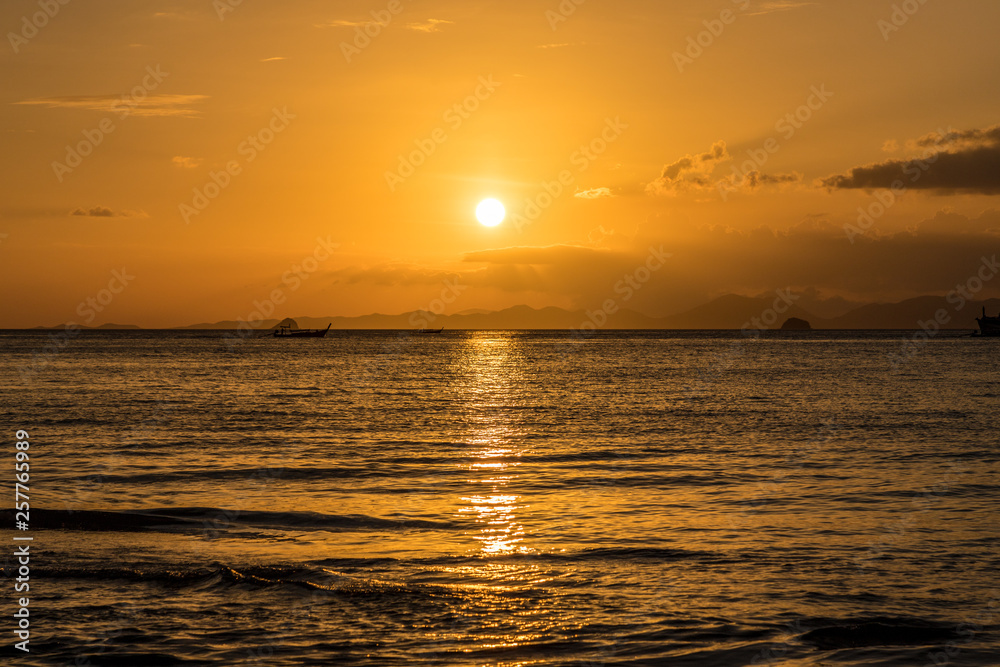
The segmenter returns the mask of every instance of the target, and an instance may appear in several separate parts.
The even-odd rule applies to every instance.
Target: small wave
[[[639,547],[611,547],[607,548],[600,548],[586,549],[575,554],[567,554],[571,559],[592,560],[645,560],[670,561],[703,557],[710,554],[706,552],[679,549]]]
[[[264,588],[278,586],[287,586],[335,592],[354,593],[403,591],[406,585],[349,576],[328,570],[286,566],[233,566],[218,564],[213,566],[174,569],[153,567],[118,567],[36,568],[38,575],[50,580],[66,580],[121,581],[153,583],[172,588],[188,588],[209,589],[242,584]]]
[[[530,552],[495,555],[486,554],[442,556],[414,561],[426,565],[446,565],[450,566],[488,561],[492,563],[571,562],[594,561],[627,561],[640,562],[644,561],[667,562],[690,559],[718,558],[716,554],[700,551],[667,548],[627,547],[605,547],[568,551]],[[313,565],[345,565],[342,559],[316,561]]]
[[[106,483],[137,484],[162,484],[193,481],[202,482],[210,480],[226,481],[254,479],[278,479],[288,481],[299,481],[341,479],[358,479],[398,477],[399,471],[359,465],[355,467],[298,467],[264,468],[238,468],[172,471],[123,475],[103,475],[102,480]]]
[[[826,650],[881,646],[918,646],[943,643],[959,637],[954,625],[935,624],[917,619],[903,619],[880,617],[853,621],[835,622],[831,624],[812,623],[808,625],[822,625],[802,634],[800,640]]]
[[[100,419],[93,417],[67,417],[63,418],[50,418],[48,419],[42,418],[37,421],[41,425],[66,426],[87,426],[92,427],[99,426],[114,425],[115,421]]]
[[[211,568],[198,568],[186,570],[134,567],[75,567],[60,568],[36,567],[31,571],[50,580],[61,580],[66,579],[92,581],[107,581],[111,580],[153,583],[176,588],[211,585],[218,581],[220,576],[219,571]],[[7,576],[13,573],[13,568],[0,568]]]
[[[451,530],[467,528],[465,523],[402,518],[391,519],[359,515],[331,515],[312,512],[291,512],[245,511],[216,508],[184,508],[148,509],[125,511],[67,510],[32,509],[32,528],[43,529],[78,530],[101,532],[130,532],[152,530],[205,530],[215,532],[223,532],[231,528],[249,527],[263,529],[308,531],[421,530]],[[14,510],[0,510],[0,519],[12,526],[14,519]]]
[[[236,588],[258,590],[282,588],[300,595],[326,593],[342,599],[377,600],[388,597],[396,601],[404,597],[417,600],[431,601],[452,595],[461,595],[462,591],[453,587],[387,581],[364,576],[355,576],[323,568],[274,565],[237,565],[215,564],[210,566],[190,566],[186,569],[151,566],[141,567],[78,567],[60,568],[38,567],[32,570],[40,577],[50,581],[125,582],[158,586],[168,590],[194,592],[214,591],[218,592]],[[13,576],[15,569],[0,567],[0,572],[5,576]]]
[[[121,512],[86,510],[53,510],[38,508],[31,508],[31,528],[36,529],[49,529],[130,532],[150,530],[183,524],[184,520],[152,515],[139,512]],[[0,510],[0,519],[8,525],[14,525],[14,509]]]
[[[168,509],[145,510],[145,513],[157,516],[174,517],[201,522],[206,520],[262,528],[270,528],[282,530],[370,530],[391,529],[448,530],[468,528],[467,524],[461,522],[403,518],[393,519],[375,517],[364,515],[333,515],[314,512],[281,512],[252,510],[242,511],[212,508],[166,508]]]

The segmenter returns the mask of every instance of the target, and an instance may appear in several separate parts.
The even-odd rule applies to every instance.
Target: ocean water
[[[729,332],[603,332],[581,341],[560,332],[450,332],[432,337],[386,332],[333,332],[326,340],[225,340],[220,332],[86,332],[48,348],[45,332],[0,332],[0,404],[12,487],[15,429],[30,433],[30,529],[15,532],[12,498],[3,509],[4,655],[21,665],[1000,665],[1000,427],[1000,348],[995,341],[945,334],[904,348],[902,333],[810,333],[749,339]],[[14,651],[13,537],[31,535],[30,655]]]

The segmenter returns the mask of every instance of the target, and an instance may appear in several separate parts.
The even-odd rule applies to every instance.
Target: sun
[[[479,204],[476,210],[476,216],[479,222],[485,226],[490,227],[494,227],[500,224],[504,221],[506,214],[505,208],[501,202],[495,199],[486,199]]]

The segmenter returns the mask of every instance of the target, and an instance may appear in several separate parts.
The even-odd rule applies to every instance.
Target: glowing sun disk
[[[486,199],[479,203],[476,212],[476,216],[479,222],[485,226],[490,227],[494,227],[502,223],[505,218],[506,212],[502,203],[495,199]]]

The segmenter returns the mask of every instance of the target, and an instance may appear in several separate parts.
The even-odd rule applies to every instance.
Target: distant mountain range
[[[79,325],[79,328],[83,330],[138,330],[142,328],[136,325],[107,323],[94,327]],[[32,328],[34,329],[59,329],[63,328],[63,324],[57,327],[44,327],[42,326]]]
[[[977,330],[976,320],[984,306],[989,314],[1000,312],[1000,299],[962,303],[935,296],[922,296],[897,303],[864,305],[834,318],[821,318],[794,305],[788,305],[774,298],[761,298],[727,295],[682,313],[658,318],[623,309],[610,316],[602,312],[574,311],[553,307],[537,309],[526,306],[518,306],[498,311],[473,310],[451,315],[436,316],[426,311],[416,311],[395,315],[375,314],[357,317],[294,317],[301,328],[324,328],[329,324],[335,329],[389,329],[444,328],[454,330],[580,329],[592,322],[598,329],[678,329],[685,330],[708,329],[737,330],[746,327],[776,329],[786,320],[793,317],[808,321],[814,329],[868,329],[913,330],[941,315],[944,329]],[[237,329],[241,324],[235,320],[175,327],[179,329]],[[280,320],[274,319],[258,324],[257,329],[274,328]]]

